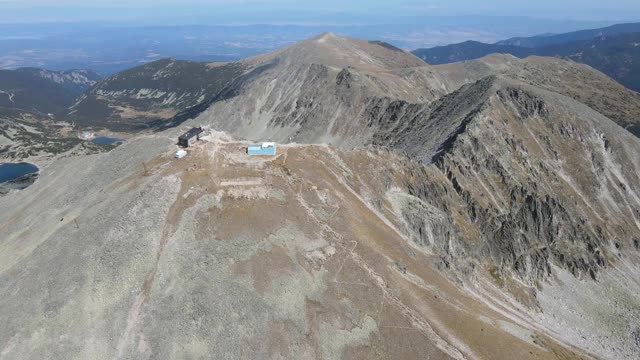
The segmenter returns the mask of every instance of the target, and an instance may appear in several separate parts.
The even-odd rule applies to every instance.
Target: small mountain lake
[[[92,142],[98,144],[106,144],[108,145],[116,143],[120,143],[125,141],[124,139],[107,137],[105,136],[100,136],[93,139]]]
[[[0,163],[0,184],[8,181],[17,179],[25,175],[26,175],[40,171],[38,167],[32,164],[28,163]]]

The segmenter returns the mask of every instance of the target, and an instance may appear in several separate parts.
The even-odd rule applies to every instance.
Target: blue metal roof
[[[275,155],[276,151],[276,145],[271,143],[266,143],[268,144],[266,147],[264,142],[263,144],[252,144],[247,147],[247,154],[252,155]]]

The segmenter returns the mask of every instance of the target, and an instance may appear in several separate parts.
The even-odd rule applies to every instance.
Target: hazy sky
[[[407,0],[325,0],[319,1],[279,0],[58,0],[0,0],[0,22],[74,21],[113,20],[128,21],[138,19],[151,22],[173,20],[180,23],[200,23],[209,20],[215,23],[287,23],[324,22],[359,23],[393,21],[404,16],[511,15],[553,18],[607,20],[632,20],[640,17],[640,0],[542,0],[530,1],[506,0],[427,0],[423,1]]]

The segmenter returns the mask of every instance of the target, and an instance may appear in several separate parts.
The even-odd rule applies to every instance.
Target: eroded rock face
[[[591,110],[565,98],[558,102],[550,94],[538,93],[525,87],[516,88],[506,85],[496,90],[483,106],[483,110],[474,114],[465,132],[457,136],[447,151],[435,164],[463,203],[465,220],[482,234],[483,246],[470,252],[483,260],[487,254],[497,266],[513,272],[532,285],[551,274],[550,262],[560,264],[576,276],[596,278],[598,270],[614,263],[620,248],[634,249],[633,241],[638,231],[638,203],[637,168],[640,155],[635,139]],[[443,204],[447,201],[432,199],[450,194],[432,190],[430,186],[421,189],[414,183],[411,193],[431,203]],[[609,140],[616,138],[616,146]]]
[[[6,195],[9,191],[16,190],[21,190],[26,188],[31,185],[36,181],[38,177],[38,173],[31,173],[33,174],[28,174],[20,177],[20,178],[1,183],[0,184],[0,196]]]
[[[414,168],[404,190],[410,198],[394,202],[412,240],[441,258],[439,268],[461,282],[483,283],[481,273],[535,312],[541,322],[561,333],[564,326],[572,328],[561,337],[605,358],[634,358],[638,348],[633,345],[640,302],[630,289],[634,288],[638,256],[637,238],[640,233],[638,175],[640,152],[637,139],[596,112],[570,99],[509,82],[496,81],[490,89],[486,102],[472,110],[464,131],[455,135],[446,150],[435,162],[423,169]],[[581,307],[579,320],[570,306]],[[573,293],[563,286],[571,287],[586,294]],[[503,303],[491,294],[489,302]],[[571,327],[572,321],[586,327]],[[577,285],[580,281],[591,285]],[[616,338],[605,334],[616,333]],[[594,295],[602,292],[610,295]]]
[[[494,54],[475,60],[450,64],[434,66],[435,70],[445,72],[450,82],[449,86],[456,87],[492,75],[498,75],[512,79],[572,98],[588,106],[612,120],[635,135],[640,137],[640,121],[637,114],[640,110],[640,93],[630,90],[598,71],[586,65],[558,58],[532,56],[524,59],[518,59],[510,55]]]

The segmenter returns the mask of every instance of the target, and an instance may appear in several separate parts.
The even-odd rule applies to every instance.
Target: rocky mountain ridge
[[[434,68],[444,74],[453,81],[452,87],[476,81],[487,76],[498,75],[569,97],[588,106],[606,116],[636,136],[640,136],[640,121],[637,114],[640,113],[640,93],[627,89],[600,72],[588,66],[557,58],[540,57],[534,56],[522,60],[509,55],[494,54],[477,60],[435,66]]]
[[[51,71],[34,68],[22,68],[15,70],[0,70],[0,159],[12,161],[17,161],[29,158],[33,161],[41,157],[46,157],[68,151],[82,143],[73,131],[71,122],[64,122],[67,108],[72,105],[76,98],[97,83],[101,76],[95,72],[87,70]]]
[[[99,74],[89,70],[73,70],[58,72],[34,68],[22,68],[15,70],[0,70],[0,107],[28,112],[34,112],[46,115],[50,113],[56,115],[66,110],[74,101],[79,96],[86,90],[92,86],[101,78]]]
[[[604,29],[582,32],[578,34],[568,34],[545,37],[545,36],[521,39],[514,39],[494,44],[487,44],[475,41],[471,41],[426,49],[418,49],[412,52],[431,65],[452,63],[477,59],[492,54],[508,54],[521,58],[532,56],[538,56],[559,57],[580,63],[586,64],[606,74],[631,90],[640,91],[640,75],[637,64],[640,58],[640,24],[628,24],[629,26],[609,30]]]
[[[596,38],[604,36],[613,36],[623,34],[640,33],[640,23],[623,23],[601,28],[582,30],[567,33],[542,35],[530,37],[519,37],[503,40],[495,43],[499,45],[509,45],[532,48],[563,44],[578,41],[590,40]]]
[[[121,72],[104,79],[76,100],[65,117],[75,122],[87,126],[129,130],[148,127],[150,122],[171,118],[180,112],[197,105],[216,95],[225,86],[242,72],[242,66],[234,63],[203,63],[170,59],[163,59]]]

